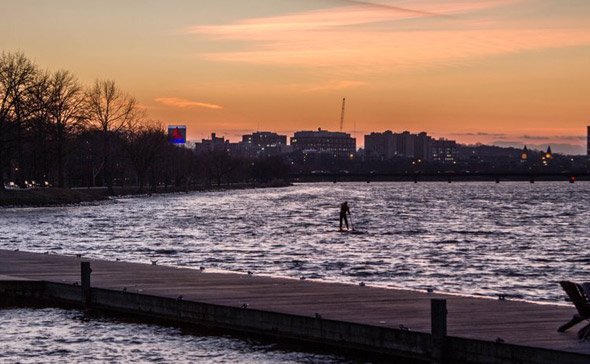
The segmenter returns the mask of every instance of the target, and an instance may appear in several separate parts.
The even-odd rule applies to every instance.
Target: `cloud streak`
[[[582,145],[565,143],[552,143],[532,144],[528,143],[530,144],[526,144],[528,149],[531,150],[541,151],[542,152],[546,150],[548,146],[551,146],[553,152],[568,155],[581,155],[585,154],[585,149]],[[521,141],[515,140],[510,141],[493,141],[489,144],[496,145],[502,147],[511,147],[519,149],[523,147],[524,143]]]
[[[195,34],[208,35],[220,38],[252,40],[263,40],[288,35],[287,32],[321,31],[344,27],[429,17],[444,17],[454,14],[460,14],[495,7],[514,2],[516,0],[482,0],[480,1],[421,2],[423,10],[418,10],[387,5],[356,1],[346,1],[352,5],[263,18],[245,19],[232,24],[212,25],[200,25],[189,27],[186,32]]]
[[[500,133],[480,132],[463,132],[459,133],[453,133],[450,135],[461,136],[481,136],[486,137],[503,138],[508,137],[508,134],[504,133]]]
[[[210,61],[247,63],[267,65],[317,67],[344,70],[355,73],[367,73],[442,65],[453,65],[476,58],[535,50],[590,44],[590,32],[583,30],[553,29],[492,29],[486,30],[409,31],[374,33],[355,32],[347,34],[339,33],[326,33],[319,35],[312,42],[303,34],[295,34],[285,39],[274,39],[268,38],[266,43],[257,45],[250,50],[229,52],[209,53],[203,56]]]
[[[582,135],[563,135],[545,136],[523,135],[522,135],[518,137],[524,140],[531,140],[538,141],[545,140],[550,141],[555,140],[566,141],[579,142],[581,143],[586,141],[587,137]]]
[[[409,13],[417,14],[425,16],[436,16],[434,17],[443,16],[447,16],[442,14],[438,13],[408,8],[391,5],[386,3],[355,0],[341,0],[341,2],[350,4],[355,5],[360,5],[374,7],[381,9],[399,11]]]
[[[219,105],[215,104],[208,103],[189,100],[181,98],[169,97],[160,97],[153,100],[165,106],[186,109],[200,108],[213,109],[222,109],[223,107]]]
[[[277,16],[242,20],[231,24],[193,26],[187,32],[216,41],[237,41],[242,43],[239,50],[204,53],[200,56],[212,62],[245,63],[291,67],[308,67],[330,69],[342,73],[376,73],[401,69],[460,64],[474,59],[519,52],[590,44],[590,33],[589,29],[560,27],[534,26],[525,27],[519,22],[498,23],[487,19],[462,19],[447,21],[439,16],[474,13],[486,9],[513,4],[516,0],[449,1],[439,2],[421,0],[407,2],[408,8],[389,5],[385,2],[367,4],[361,1],[344,1],[353,5]],[[429,23],[410,26],[407,22],[425,18]]]
[[[430,17],[451,17],[451,14],[458,14],[478,10],[497,7],[517,2],[519,0],[493,0],[467,1],[443,1],[421,0],[395,1],[373,1],[351,0],[340,0],[340,2],[355,5],[362,5],[376,8],[382,10],[391,10]]]

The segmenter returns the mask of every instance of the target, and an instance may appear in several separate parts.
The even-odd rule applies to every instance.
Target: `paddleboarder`
[[[350,215],[350,210],[347,202],[345,200],[340,206],[340,231],[343,231],[343,222],[345,223],[347,231],[348,229],[349,231],[349,225],[347,215]]]

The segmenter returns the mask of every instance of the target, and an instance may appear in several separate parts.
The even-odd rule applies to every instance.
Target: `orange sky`
[[[119,0],[87,1],[3,0],[0,4],[0,50],[22,51],[43,67],[70,69],[86,84],[97,78],[112,78],[146,105],[150,116],[167,124],[187,124],[189,139],[201,138],[214,131],[235,140],[238,135],[255,130],[274,130],[289,134],[298,129],[338,129],[342,96],[347,98],[344,130],[355,133],[361,143],[363,133],[371,131],[423,131],[469,143],[555,145],[555,150],[584,152],[586,125],[590,124],[590,2],[586,0],[383,0],[370,2],[343,0],[255,0],[243,2],[216,0]]]

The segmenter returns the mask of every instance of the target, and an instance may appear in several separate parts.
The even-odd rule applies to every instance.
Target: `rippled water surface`
[[[30,310],[26,309],[0,309],[0,321],[2,325],[0,332],[0,363],[143,363],[147,362],[168,363],[337,363],[349,363],[347,359],[333,355],[288,351],[273,345],[265,344],[252,340],[246,340],[225,336],[207,336],[196,333],[187,333],[175,328],[116,321],[111,319],[96,317],[86,317],[82,312],[53,309]]]
[[[563,301],[562,294],[556,282],[563,278],[588,281],[590,276],[590,183],[539,182],[534,184],[519,182],[486,183],[373,183],[303,184],[285,188],[207,192],[118,199],[93,205],[63,207],[0,209],[0,247],[61,254],[81,253],[96,258],[149,262],[156,258],[160,264],[194,267],[202,266],[234,271],[252,270],[260,274],[314,278],[323,280],[366,283],[376,285],[422,289],[431,285],[441,291],[471,294],[492,295],[501,292],[536,301]],[[338,233],[338,206],[344,199],[350,202],[355,233]]]

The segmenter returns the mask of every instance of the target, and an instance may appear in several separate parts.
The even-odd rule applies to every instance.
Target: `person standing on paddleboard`
[[[343,222],[345,223],[347,231],[348,229],[349,231],[349,225],[348,221],[347,214],[350,215],[350,210],[347,202],[343,202],[340,207],[340,231],[343,231]]]

